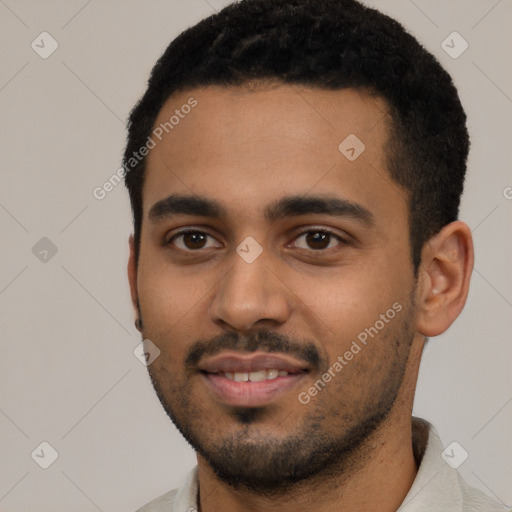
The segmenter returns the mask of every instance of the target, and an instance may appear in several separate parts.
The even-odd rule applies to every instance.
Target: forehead
[[[404,202],[406,193],[390,178],[386,165],[386,151],[390,122],[386,101],[377,96],[352,89],[334,91],[293,85],[275,84],[271,86],[246,87],[227,87],[213,86],[188,90],[172,96],[160,111],[151,136],[155,143],[147,158],[143,203],[145,216],[154,203],[171,194],[194,194],[215,198],[240,215],[249,217],[263,211],[268,204],[280,196],[337,193],[342,197],[380,208],[397,208],[397,199]]]

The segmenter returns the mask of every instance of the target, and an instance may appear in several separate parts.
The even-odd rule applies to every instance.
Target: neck
[[[343,469],[297,483],[283,491],[272,495],[262,495],[239,489],[234,489],[219,479],[204,459],[198,454],[198,473],[200,496],[198,507],[200,512],[213,512],[221,510],[255,512],[263,510],[271,512],[296,512],[301,511],[316,512],[376,510],[380,512],[395,512],[402,503],[414,481],[417,471],[412,442],[412,405],[421,351],[421,347],[416,351],[413,344],[410,356],[408,368],[398,397],[392,410],[386,419],[352,456],[352,460],[345,461]],[[419,362],[414,365],[414,358]]]

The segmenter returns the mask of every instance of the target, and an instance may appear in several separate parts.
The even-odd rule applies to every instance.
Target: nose
[[[249,331],[257,327],[274,328],[286,322],[290,314],[291,304],[291,291],[286,285],[269,266],[269,262],[263,253],[252,263],[245,262],[238,254],[234,254],[233,265],[220,282],[215,292],[210,308],[211,320],[219,325],[224,329],[240,331]]]

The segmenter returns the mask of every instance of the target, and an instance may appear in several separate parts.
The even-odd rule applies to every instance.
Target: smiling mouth
[[[245,353],[230,351],[225,351],[212,357],[208,357],[198,363],[198,370],[204,373],[215,374],[223,374],[232,380],[241,381],[250,381],[255,382],[265,380],[271,380],[280,376],[279,372],[284,372],[288,374],[298,373],[309,370],[309,365],[304,362],[286,354],[280,354],[263,352]]]
[[[288,395],[309,372],[310,368],[305,363],[285,354],[265,353],[261,352],[248,354],[233,352],[224,352],[200,362],[198,369],[203,378],[204,383],[214,399],[226,405],[242,407],[251,407],[267,405],[273,401]]]
[[[283,377],[289,375],[289,371],[274,369],[262,369],[257,371],[247,372],[224,372],[217,374],[225,377],[230,380],[237,382],[259,382],[267,380],[272,380],[278,377]]]

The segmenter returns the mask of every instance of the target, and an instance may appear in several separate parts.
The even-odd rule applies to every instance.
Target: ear
[[[138,298],[137,279],[137,266],[135,256],[135,244],[133,235],[130,235],[129,242],[130,253],[128,263],[127,269],[132,303],[134,310],[135,319],[135,323],[136,329],[140,331],[139,304]]]
[[[418,279],[418,286],[417,305],[418,316],[417,331],[427,337],[436,336],[446,331],[463,309],[468,295],[470,279],[474,261],[474,254],[473,243],[470,229],[466,224],[460,221],[456,221],[447,225],[426,243],[422,252],[422,262]]]

